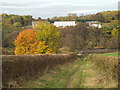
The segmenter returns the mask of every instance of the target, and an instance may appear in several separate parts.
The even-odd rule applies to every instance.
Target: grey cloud
[[[67,15],[68,12],[75,12],[79,15],[82,14],[86,14],[95,13],[100,11],[109,10],[117,10],[117,3],[107,2],[109,3],[100,2],[102,3],[95,2],[93,3],[89,1],[89,4],[86,0],[86,3],[83,3],[78,0],[80,2],[75,2],[70,0],[69,2],[43,2],[45,1],[38,2],[40,1],[36,2],[30,2],[18,3],[14,2],[13,4],[13,2],[9,3],[5,2],[7,3],[1,3],[2,7],[1,5],[3,13],[13,14],[28,15],[34,15],[32,16],[36,18],[40,17],[45,18],[57,16],[63,16]]]
[[[24,7],[22,6],[26,7],[35,6],[33,7],[46,5],[49,4],[51,4],[51,2],[24,2],[22,3],[0,3],[0,6],[4,8],[7,7],[17,7],[15,8],[20,7]]]

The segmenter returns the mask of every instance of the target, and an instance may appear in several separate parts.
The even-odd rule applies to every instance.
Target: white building
[[[41,20],[37,21],[32,21],[32,27],[34,28],[39,22],[44,21],[47,23],[49,23],[49,22],[44,20]]]
[[[32,21],[32,27],[34,28],[37,24],[38,23],[41,21]]]
[[[90,24],[89,25],[89,26],[101,28],[102,27],[100,22],[96,21],[87,21],[86,23]]]
[[[55,25],[57,27],[64,27],[62,28],[69,26],[75,26],[76,25],[75,21],[54,21],[53,25]]]

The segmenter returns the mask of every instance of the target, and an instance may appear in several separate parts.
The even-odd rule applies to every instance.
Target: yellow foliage
[[[112,31],[112,36],[118,36],[119,30],[120,29],[115,29],[115,27]]]
[[[57,52],[61,44],[61,40],[60,42],[61,38],[60,31],[57,29],[58,28],[53,25],[48,23],[47,23],[43,21],[42,21],[38,23],[37,24],[34,29],[35,29],[36,33],[37,40],[43,43],[44,44],[45,42],[47,46],[53,50],[51,51],[55,53],[56,52]]]
[[[44,40],[42,43],[41,41],[38,45],[37,52],[44,54],[49,54],[53,53],[53,50],[46,45],[45,46],[46,42]]]

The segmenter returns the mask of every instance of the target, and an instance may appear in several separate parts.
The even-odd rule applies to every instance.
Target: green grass
[[[101,55],[112,56],[120,56],[120,52],[115,52],[113,53],[109,53],[99,54]]]
[[[57,67],[56,69],[49,72],[35,80],[32,80],[27,83],[22,87],[25,88],[64,88],[66,85],[68,78],[69,80],[69,76],[71,76],[74,72],[78,66],[79,60],[76,61],[72,64],[68,64],[64,66],[60,66],[57,70]],[[73,64],[73,68],[72,66]]]
[[[67,88],[86,88],[88,87],[82,84],[85,82],[85,78],[86,76],[84,72],[86,67],[87,61],[87,57],[82,59],[82,63],[74,74],[71,78],[69,87]]]

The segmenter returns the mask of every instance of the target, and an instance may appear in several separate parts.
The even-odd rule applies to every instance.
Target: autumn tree
[[[49,54],[54,53],[52,49],[48,47],[48,44],[47,46],[45,41],[42,42],[40,42],[37,47],[37,52],[43,54]]]
[[[58,49],[60,45],[60,33],[57,28],[53,25],[45,22],[43,21],[42,21],[38,23],[34,29],[35,29],[36,33],[37,40],[41,42],[45,41],[46,42],[46,46],[47,44],[48,46],[54,53],[57,52]]]
[[[14,42],[15,47],[16,46],[15,50],[15,54],[17,55],[26,54],[34,54],[38,53],[36,49],[38,44],[40,43],[36,40],[36,32],[33,30],[25,30],[20,33],[19,34]]]

